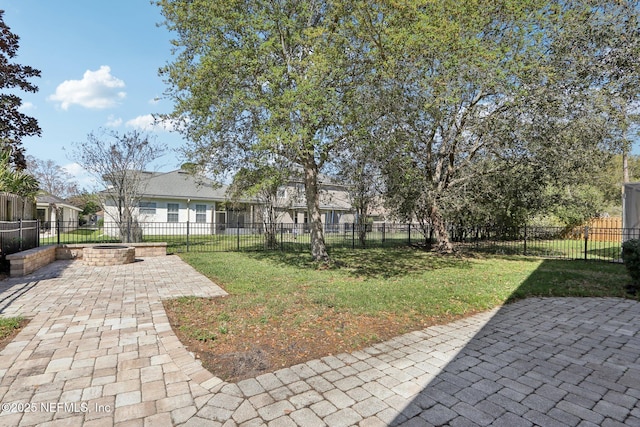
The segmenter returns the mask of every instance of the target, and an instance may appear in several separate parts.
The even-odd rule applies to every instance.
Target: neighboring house
[[[355,218],[351,204],[347,186],[335,182],[325,175],[319,175],[319,183],[321,191],[320,196],[320,207],[323,223],[327,232],[333,232],[341,231],[340,225],[354,222]],[[302,179],[292,179],[288,184],[278,190],[278,204],[279,208],[282,212],[281,219],[281,223],[306,224],[309,222],[308,213],[304,188],[304,183]]]
[[[142,172],[145,177],[137,210],[137,217],[143,228],[144,234],[186,234],[186,223],[189,222],[189,232],[195,234],[222,234],[251,233],[262,226],[264,206],[256,199],[249,198],[231,202],[227,197],[227,185],[216,185],[211,179],[198,177],[182,170],[163,173],[153,172]],[[346,187],[327,181],[322,183],[321,206],[323,221],[327,227],[353,221],[353,216]],[[308,218],[302,182],[293,181],[278,191],[278,198],[282,198],[277,205],[281,211],[279,222],[291,224],[302,224],[308,222]],[[112,201],[107,200],[104,221],[106,231],[117,228],[114,220],[116,209]]]
[[[216,234],[231,228],[244,228],[250,224],[257,222],[254,204],[250,201],[243,201],[230,207],[225,193],[228,187],[215,185],[212,180],[202,177],[197,177],[183,170],[169,172],[142,172],[144,179],[140,190],[141,195],[136,214],[138,221],[142,223],[145,234],[186,234],[186,223],[189,222],[189,232],[195,234]],[[112,200],[107,199],[104,209],[105,232],[116,229],[116,208]]]
[[[79,216],[82,209],[72,205],[57,196],[45,193],[41,193],[36,196],[37,219],[41,222],[41,228],[45,231],[49,231],[54,232],[56,228],[55,225],[58,220],[65,231],[77,229],[79,224]]]

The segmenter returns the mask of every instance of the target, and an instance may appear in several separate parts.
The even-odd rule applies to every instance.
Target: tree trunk
[[[363,205],[358,211],[358,219],[357,223],[358,227],[358,232],[360,244],[363,248],[366,242],[367,222],[367,214],[366,216],[367,208]]]
[[[328,261],[329,257],[326,248],[323,232],[323,226],[320,211],[318,177],[318,169],[315,161],[311,160],[304,163],[305,185],[305,189],[308,213],[309,218],[311,250],[312,257],[316,261]]]
[[[430,217],[436,236],[437,243],[436,244],[436,250],[441,253],[453,253],[453,247],[449,239],[449,235],[443,218],[435,202],[434,202],[431,208],[430,213]]]

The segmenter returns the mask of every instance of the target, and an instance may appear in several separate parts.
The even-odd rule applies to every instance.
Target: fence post
[[[411,245],[411,222],[409,222],[408,225],[408,244]]]
[[[19,251],[22,251],[23,249],[23,224],[22,219],[19,219]]]
[[[589,228],[590,227],[586,226],[584,228],[584,239],[585,243],[584,248],[584,260],[587,260],[588,241],[589,237]]]
[[[355,249],[355,223],[356,222],[352,223],[352,249]]]
[[[283,241],[284,229],[284,225],[285,224],[281,223],[281,228],[280,232],[281,238],[281,251],[284,251]]]
[[[237,250],[240,251],[240,222],[238,219],[237,226]]]
[[[523,255],[527,256],[527,227],[525,223],[524,228],[524,251]]]
[[[36,221],[36,231],[35,229],[36,237],[36,247],[40,247],[40,221],[38,218]]]
[[[385,243],[385,239],[386,233],[385,227],[386,223],[384,221],[382,224],[382,243]]]
[[[57,240],[57,244],[60,245],[60,220],[56,219],[56,230]]]
[[[189,252],[189,246],[190,240],[189,242],[190,232],[190,222],[191,221],[187,220],[186,225],[186,251]]]

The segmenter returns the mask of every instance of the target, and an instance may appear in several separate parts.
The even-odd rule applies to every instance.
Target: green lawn
[[[40,244],[42,245],[57,244],[59,242],[63,244],[68,243],[100,243],[117,242],[118,240],[105,234],[102,229],[80,228],[72,231],[60,233],[59,237],[56,235],[45,237],[40,237]]]
[[[529,296],[608,296],[625,297],[625,287],[630,280],[622,264],[597,262],[569,261],[507,256],[477,256],[473,257],[443,256],[409,248],[396,247],[361,250],[335,249],[331,251],[332,263],[328,266],[311,262],[307,253],[253,252],[198,253],[184,253],[180,256],[199,271],[211,278],[236,297],[229,309],[231,313],[258,305],[265,308],[267,316],[276,316],[295,304],[309,304],[320,310],[327,307],[353,313],[378,315],[383,312],[421,316],[457,316],[488,309],[508,301]]]
[[[595,260],[616,261],[620,259],[621,242],[611,242],[589,241],[585,247],[585,241],[578,239],[560,239],[556,240],[533,240],[527,241],[526,245],[521,241],[491,241],[479,242],[474,244],[462,245],[463,248],[469,248],[469,250],[502,255],[523,255],[532,256],[556,258],[581,259],[585,259],[585,248],[586,250],[586,260]]]

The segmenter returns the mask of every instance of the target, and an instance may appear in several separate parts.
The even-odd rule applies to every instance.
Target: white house
[[[59,220],[64,231],[68,231],[77,229],[79,225],[79,216],[82,209],[70,204],[57,196],[45,193],[41,193],[36,196],[36,200],[37,218],[40,222],[43,231],[48,232],[55,233],[56,228],[55,224]]]
[[[140,200],[137,208],[138,220],[142,225],[144,234],[185,234],[188,222],[190,234],[219,234],[252,233],[262,226],[264,206],[258,199],[245,199],[232,202],[228,198],[226,185],[217,185],[210,179],[203,177],[197,177],[183,170],[177,170],[170,172],[142,172],[144,177]],[[321,210],[323,214],[323,222],[329,226],[353,221],[353,216],[346,187],[328,182],[321,183]],[[293,181],[278,191],[278,221],[287,224],[302,224],[308,222],[308,218],[302,182]],[[114,220],[116,211],[113,202],[106,201],[104,222],[106,231],[117,228]]]

